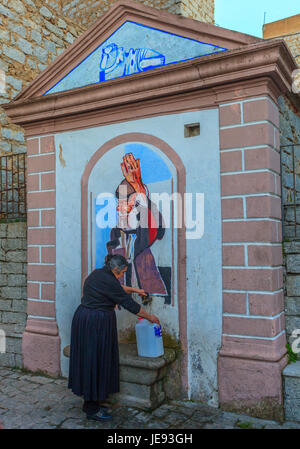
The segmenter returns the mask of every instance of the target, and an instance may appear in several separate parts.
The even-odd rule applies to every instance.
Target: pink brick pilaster
[[[248,98],[227,104],[220,105],[220,151],[221,174],[223,261],[223,315],[222,344],[218,361],[219,395],[220,406],[224,409],[248,413],[261,417],[277,419],[283,416],[283,405],[281,372],[286,363],[286,343],[283,298],[283,293],[280,174],[280,159],[278,139],[279,114],[277,106],[269,96]]]
[[[28,176],[27,180],[28,190],[27,196],[28,206],[28,246],[27,295],[28,299],[27,308],[28,319],[22,341],[23,363],[24,367],[32,371],[40,370],[53,375],[60,375],[60,341],[56,319],[55,294],[56,270],[56,222],[55,217],[56,205],[55,160],[54,135],[27,140],[28,158]]]

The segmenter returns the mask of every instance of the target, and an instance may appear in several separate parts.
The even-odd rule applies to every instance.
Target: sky
[[[215,0],[215,24],[225,28],[253,35],[258,37],[262,37],[262,27],[264,23],[264,13],[266,13],[266,18],[265,23],[268,23],[283,19],[300,13],[300,0]]]

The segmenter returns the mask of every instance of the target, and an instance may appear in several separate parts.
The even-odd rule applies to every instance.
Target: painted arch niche
[[[88,273],[97,268],[102,268],[106,254],[123,254],[130,263],[122,284],[142,288],[149,293],[152,299],[151,304],[147,306],[148,310],[160,316],[164,323],[165,331],[177,338],[180,338],[180,327],[178,311],[178,231],[174,224],[174,218],[180,205],[178,198],[172,194],[178,191],[177,169],[165,153],[154,145],[144,142],[130,141],[115,146],[100,156],[91,170],[86,193],[88,202],[87,213],[87,269]],[[123,310],[117,312],[119,339],[126,339],[136,323],[136,317]],[[175,200],[168,203],[159,200],[160,194],[167,198],[174,196]],[[134,179],[141,179],[137,185],[133,181],[135,174],[141,174]],[[141,298],[134,293],[134,299],[141,303]]]

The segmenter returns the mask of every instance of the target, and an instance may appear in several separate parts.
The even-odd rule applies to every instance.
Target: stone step
[[[165,399],[164,380],[167,375],[172,363],[176,358],[176,351],[170,348],[166,348],[163,356],[154,358],[150,357],[140,357],[137,353],[137,348],[135,343],[119,343],[120,380],[120,393],[114,395],[114,399],[121,404],[146,410],[152,410],[158,407]],[[63,352],[66,357],[69,357],[70,351],[70,346],[64,348]]]
[[[296,361],[298,362],[293,362],[287,365],[283,371],[283,379],[285,402],[284,400],[285,414],[285,420],[290,421],[296,421],[300,422],[300,361]]]

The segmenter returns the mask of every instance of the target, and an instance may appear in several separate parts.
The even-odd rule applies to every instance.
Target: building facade
[[[284,284],[285,268],[283,261],[282,209],[286,215],[286,198],[295,192],[288,171],[292,163],[288,150],[281,151],[285,156],[280,163],[280,144],[293,142],[298,133],[296,97],[292,95],[293,73],[298,66],[288,49],[286,39],[261,39],[213,26],[213,2],[189,3],[183,2],[146,5],[128,0],[111,5],[101,2],[109,11],[99,18],[99,2],[80,3],[49,0],[46,5],[15,0],[2,5],[3,58],[1,63],[9,86],[2,96],[2,151],[6,154],[27,151],[27,223],[9,224],[0,229],[2,239],[1,318],[11,340],[8,354],[0,354],[0,363],[67,376],[68,362],[63,349],[69,344],[71,316],[80,301],[82,282],[91,270],[101,265],[108,250],[126,253],[132,264],[130,279],[125,282],[137,283],[152,294],[151,310],[160,316],[168,340],[178,342],[182,350],[178,366],[180,388],[172,397],[203,401],[228,410],[239,411],[267,418],[282,419],[284,411],[282,372],[287,364],[286,331],[299,323],[290,319],[288,311],[298,310],[296,287],[298,276],[294,271],[298,260],[294,245],[286,259],[291,275]],[[160,211],[167,226],[141,232],[136,225],[129,234],[116,220],[116,190],[125,182],[121,164],[130,154],[140,162],[146,203],[164,194],[174,199],[168,216],[167,208]],[[122,311],[118,313],[119,339],[128,340],[134,330],[135,319]],[[186,205],[197,204],[198,220],[178,222]],[[110,202],[114,218],[110,226],[102,227],[104,201]],[[10,284],[20,273],[19,286]],[[285,214],[284,233],[288,232],[288,219]],[[287,288],[292,300],[283,301]],[[136,251],[137,240],[142,251]]]
[[[292,73],[297,66],[283,40],[267,41],[155,10],[131,1],[117,3],[43,73],[5,108],[13,122],[25,128],[28,150],[28,306],[30,310],[23,339],[23,364],[30,370],[40,369],[53,374],[66,373],[67,365],[63,350],[69,339],[71,315],[80,300],[82,282],[88,273],[100,263],[115,234],[115,249],[129,252],[138,282],[149,282],[153,289],[152,311],[161,315],[165,332],[180,342],[182,352],[180,367],[181,389],[180,397],[208,402],[228,410],[237,410],[263,417],[280,418],[283,414],[282,370],[287,363],[283,287],[281,215],[280,143],[278,98],[291,90]],[[198,235],[193,237],[189,226],[171,226],[151,237],[151,244],[138,255],[123,235],[126,230],[116,223],[110,225],[110,234],[103,234],[101,224],[101,194],[113,199],[116,188],[122,184],[121,160],[130,153],[142,163],[141,167],[148,194],[179,193],[186,203],[189,194],[199,199],[200,209]],[[120,335],[128,337],[134,324],[121,312],[118,321]],[[147,170],[154,162],[158,168],[155,175]],[[143,269],[141,274],[136,260],[138,256]],[[140,235],[137,227],[132,234]]]

